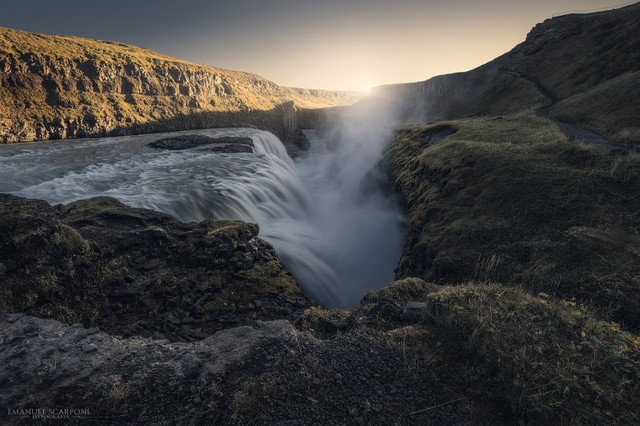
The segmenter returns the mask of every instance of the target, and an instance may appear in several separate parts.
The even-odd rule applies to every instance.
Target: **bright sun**
[[[359,91],[366,93],[369,93],[372,88],[372,86],[370,83],[366,82],[359,85],[358,90]]]

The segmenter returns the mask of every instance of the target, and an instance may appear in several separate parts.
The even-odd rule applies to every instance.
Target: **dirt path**
[[[560,128],[570,139],[612,150],[620,150],[625,151],[625,149],[619,145],[615,144],[598,134],[585,129],[575,124],[569,123],[554,119]]]
[[[548,104],[536,110],[537,115],[554,121],[563,132],[572,140],[587,144],[593,145],[619,153],[630,153],[625,148],[608,140],[599,134],[585,129],[576,124],[562,121],[555,118],[550,117],[550,112],[551,108],[558,100],[552,93],[541,84],[518,72],[513,71],[503,70],[503,73],[523,80],[527,82],[531,85],[542,95],[547,99]]]

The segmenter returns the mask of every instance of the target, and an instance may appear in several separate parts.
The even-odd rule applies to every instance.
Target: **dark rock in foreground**
[[[411,348],[403,350],[392,335],[369,328],[350,329],[327,340],[318,339],[308,332],[298,330],[288,321],[269,321],[220,331],[204,340],[188,343],[171,343],[135,337],[123,339],[111,336],[96,329],[86,329],[79,325],[66,326],[57,322],[18,314],[0,318],[0,363],[5,369],[0,377],[3,424],[29,424],[33,417],[11,414],[11,409],[26,409],[30,407],[59,408],[66,407],[82,410],[65,420],[82,424],[95,420],[125,424],[390,424],[464,424],[470,410],[455,399],[449,389],[441,389],[444,377],[451,377],[443,361],[411,365],[420,355]],[[330,325],[336,319],[329,317],[323,320]]]
[[[258,225],[235,221],[182,223],[167,215],[143,209],[130,208],[114,199],[101,197],[54,207],[45,202],[0,193],[0,312],[19,312],[69,323],[79,322],[87,326],[98,326],[112,334],[127,336],[138,335],[183,340],[201,339],[223,328],[246,324],[256,319],[268,320],[294,316],[309,304],[291,275],[282,267],[273,248],[258,237]]]
[[[29,410],[73,410],[64,420],[69,424],[256,424],[287,424],[458,425],[569,424],[572,417],[584,421],[579,424],[622,424],[614,421],[622,416],[637,425],[637,357],[633,352],[634,336],[624,332],[612,339],[611,324],[589,318],[575,320],[575,306],[541,300],[524,292],[493,285],[438,286],[411,277],[365,296],[361,308],[337,312],[311,306],[295,320],[253,321],[247,325],[225,329],[196,342],[171,342],[133,336],[126,338],[113,336],[96,328],[64,324],[19,313],[0,315],[0,422],[4,424],[32,424],[35,419]],[[545,393],[529,393],[531,383],[544,389]],[[590,383],[580,380],[584,372],[593,373]]]
[[[198,147],[206,146],[208,151],[227,153],[238,153],[253,152],[253,140],[249,137],[214,137],[203,135],[191,134],[189,135],[180,135],[157,140],[147,145],[152,148],[170,150],[183,150]]]
[[[58,322],[19,315],[14,315],[0,321],[0,335],[3,341],[0,356],[4,368],[0,376],[2,386],[3,424],[33,421],[32,415],[22,416],[17,413],[11,414],[11,409],[29,409],[24,407],[71,408],[77,411],[68,420],[85,421],[98,418],[137,423],[170,424],[170,419],[188,418],[214,422],[221,413],[216,411],[214,406],[208,406],[212,396],[220,394],[219,384],[230,366],[245,361],[248,356],[272,340],[284,340],[295,331],[284,320],[226,330],[193,344],[165,342],[142,338],[118,339],[96,329],[86,329],[79,324],[66,326]],[[48,390],[45,401],[44,390]]]
[[[443,390],[443,377],[451,377],[447,358],[421,363],[423,344],[411,348],[403,347],[398,339],[417,339],[416,333],[399,332],[364,311],[327,311],[310,305],[290,275],[282,268],[272,247],[257,237],[257,225],[233,221],[182,224],[169,216],[144,209],[130,208],[111,198],[95,198],[60,207],[4,194],[0,196],[0,293],[0,385],[0,423],[5,424],[29,424],[35,420],[29,409],[71,409],[75,411],[60,420],[80,424],[92,421],[131,424],[346,424],[386,424],[399,417],[403,423],[463,424],[470,417],[468,405],[455,398],[454,388]],[[436,347],[436,339],[425,334],[426,344]]]

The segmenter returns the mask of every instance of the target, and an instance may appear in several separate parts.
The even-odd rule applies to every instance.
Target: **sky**
[[[224,68],[253,72],[284,86],[337,90],[367,90],[376,85],[424,80],[436,75],[469,70],[500,56],[522,41],[535,24],[554,15],[576,10],[583,11],[610,8],[624,4],[624,0],[449,0],[445,1],[423,0],[224,0],[0,0],[0,26],[47,34],[64,34],[133,44],[188,61]]]

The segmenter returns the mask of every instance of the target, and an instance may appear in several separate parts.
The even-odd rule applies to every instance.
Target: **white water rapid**
[[[394,197],[381,187],[384,179],[376,167],[385,142],[379,136],[352,140],[343,132],[332,132],[332,136],[322,139],[310,134],[312,146],[309,154],[294,161],[288,156],[282,143],[271,133],[250,129],[211,129],[160,134],[0,146],[0,191],[30,198],[44,199],[54,204],[99,196],[115,197],[130,206],[147,208],[168,213],[183,221],[198,221],[206,219],[239,219],[260,224],[260,236],[270,242],[309,296],[328,307],[345,307],[357,305],[364,293],[390,283],[400,253],[403,234],[403,216]],[[254,143],[254,153],[216,153],[196,148],[176,151],[158,150],[145,146],[150,142],[175,134],[202,134],[212,136],[250,136]]]

